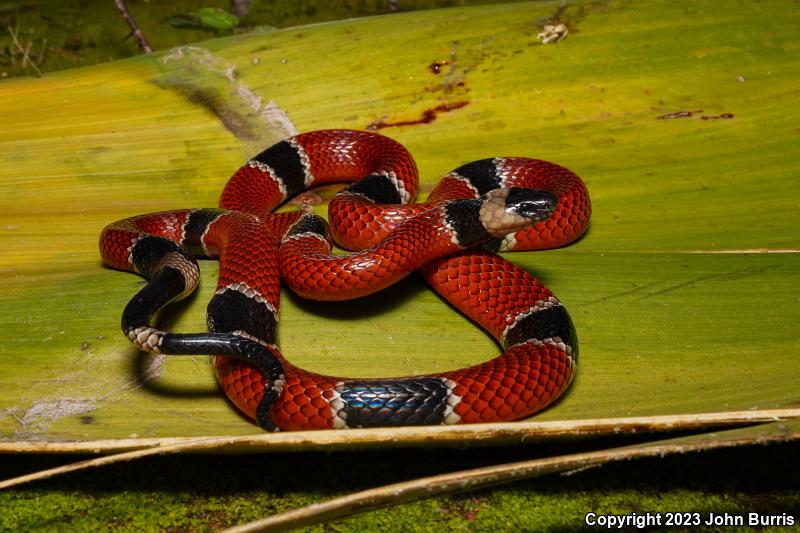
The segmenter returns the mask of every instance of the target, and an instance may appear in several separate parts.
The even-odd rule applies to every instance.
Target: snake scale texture
[[[137,348],[153,353],[214,355],[214,370],[223,390],[238,409],[268,431],[509,421],[526,417],[552,403],[566,390],[574,375],[579,350],[575,330],[565,307],[536,279],[495,252],[554,248],[573,242],[586,231],[591,209],[586,187],[578,176],[557,164],[526,158],[500,157],[466,163],[443,178],[423,203],[413,203],[419,185],[416,165],[403,145],[376,133],[348,130],[319,130],[301,134],[271,146],[238,169],[223,189],[219,208],[183,209],[135,216],[109,224],[100,235],[100,251],[106,265],[139,274],[150,280],[127,305],[122,316],[122,331]],[[492,335],[503,348],[501,355],[475,366],[438,374],[386,379],[360,379],[319,375],[294,366],[278,350],[276,335],[281,281],[303,297],[321,300],[348,300],[379,291],[417,270],[435,291]],[[220,259],[219,283],[207,311],[208,333],[176,333],[159,330],[149,322],[158,309],[193,292],[200,278],[196,255]],[[351,182],[330,202],[328,222],[304,210],[273,214],[275,207],[307,188],[329,182]],[[332,239],[353,254],[332,256]]]

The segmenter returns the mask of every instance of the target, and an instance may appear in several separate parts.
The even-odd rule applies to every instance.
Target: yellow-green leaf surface
[[[800,303],[800,188],[798,184],[800,41],[796,5],[789,1],[676,3],[634,1],[515,4],[403,14],[220,39],[132,60],[0,83],[0,290],[3,296],[0,332],[0,441],[8,443],[247,434],[257,429],[234,411],[216,385],[208,358],[154,358],[137,352],[119,332],[120,311],[141,284],[140,277],[103,268],[96,248],[101,227],[114,220],[148,211],[215,206],[225,179],[248,157],[289,133],[324,128],[376,128],[406,145],[416,157],[426,192],[445,172],[475,158],[515,155],[549,159],[580,173],[589,187],[594,211],[589,234],[571,247],[547,252],[508,254],[552,288],[573,315],[581,346],[578,377],[562,401],[538,417],[542,420],[664,415],[798,406]],[[401,375],[445,370],[475,363],[499,353],[493,342],[412,277],[378,296],[342,304],[312,303],[284,293],[278,339],[288,359],[314,371],[359,376]],[[219,266],[202,260],[202,283],[196,295],[162,314],[159,325],[181,331],[200,331]],[[543,25],[556,19],[569,27],[567,39],[545,45],[536,37]]]

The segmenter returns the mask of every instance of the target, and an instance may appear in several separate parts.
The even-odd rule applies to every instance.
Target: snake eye
[[[552,193],[545,191],[517,187],[509,188],[508,196],[506,198],[506,206],[508,211],[530,220],[536,221],[540,221],[545,219],[551,215],[555,209],[557,204],[557,197]]]

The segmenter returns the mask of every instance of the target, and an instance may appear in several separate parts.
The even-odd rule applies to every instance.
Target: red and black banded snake
[[[587,189],[579,177],[560,165],[534,159],[501,157],[461,165],[442,179],[423,204],[413,204],[418,184],[417,166],[404,147],[392,139],[373,133],[349,130],[326,130],[304,133],[273,145],[247,162],[227,181],[218,208],[175,210],[132,217],[109,224],[100,235],[100,251],[107,266],[143,274],[150,282],[127,304],[122,317],[123,332],[137,348],[155,353],[215,355],[214,370],[230,401],[265,429],[285,430],[488,422],[521,419],[548,406],[566,390],[574,375],[578,351],[576,333],[566,309],[536,278],[494,252],[553,248],[571,243],[586,231],[591,210]],[[341,378],[310,373],[291,364],[280,352],[275,340],[281,280],[303,297],[342,301],[378,291],[417,270],[435,291],[492,335],[505,350],[498,357],[474,366],[440,374],[387,379]],[[183,334],[162,331],[149,324],[154,312],[194,291],[200,275],[195,255],[220,259],[218,287],[207,309],[208,332]],[[272,214],[273,209],[302,190],[328,182],[352,182],[329,203],[330,228],[324,219],[304,211]],[[331,233],[342,247],[360,252],[331,256]]]

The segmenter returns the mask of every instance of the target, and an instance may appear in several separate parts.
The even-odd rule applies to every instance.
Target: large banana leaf
[[[142,282],[133,275],[104,269],[99,260],[96,239],[105,223],[142,212],[215,205],[224,181],[247,157],[292,132],[334,127],[374,128],[403,142],[417,158],[426,191],[447,171],[470,160],[503,154],[551,159],[580,173],[590,189],[594,210],[590,232],[579,242],[562,250],[508,255],[551,286],[573,315],[582,349],[578,377],[564,399],[536,419],[541,421],[787,408],[798,405],[800,299],[800,189],[798,185],[798,18],[790,1],[752,3],[596,2],[541,2],[437,11],[349,21],[215,40],[155,55],[0,84],[0,221],[2,313],[0,317],[0,444],[9,451],[40,442],[249,434],[256,428],[234,412],[216,386],[208,358],[150,358],[131,347],[118,330],[120,311]],[[491,341],[413,278],[377,297],[336,305],[310,303],[285,293],[278,336],[285,355],[301,366],[325,373],[377,376],[440,371],[478,362],[499,352]],[[161,315],[160,325],[182,331],[203,330],[205,306],[213,291],[218,264],[204,260],[199,294]],[[569,38],[545,45],[536,37],[544,24],[557,19],[569,28]]]

